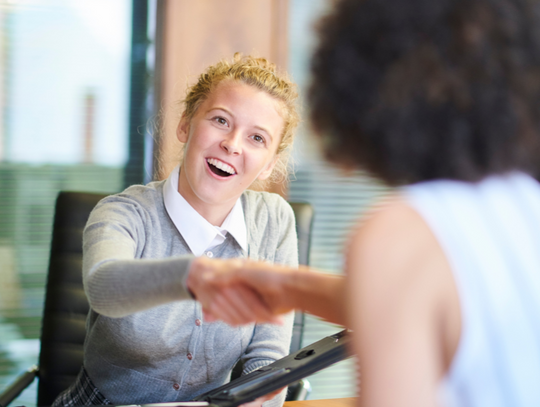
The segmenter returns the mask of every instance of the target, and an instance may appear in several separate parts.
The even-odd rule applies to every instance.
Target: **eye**
[[[265,139],[260,135],[258,134],[256,134],[252,136],[252,139],[258,143],[264,144],[265,143]]]
[[[228,124],[226,119],[222,117],[218,116],[213,118],[215,119],[214,120],[220,124],[222,125],[226,125]]]

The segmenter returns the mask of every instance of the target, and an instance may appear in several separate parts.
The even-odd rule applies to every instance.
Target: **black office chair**
[[[314,209],[309,203],[289,202],[294,212],[296,221],[296,228],[298,239],[298,244],[299,264],[308,266],[310,259],[311,240],[314,214]],[[290,349],[290,353],[295,352],[302,348],[303,335],[305,322],[305,315],[301,312],[296,312],[293,327]],[[305,378],[288,386],[286,401],[301,400],[305,400],[311,392],[310,382]]]
[[[41,345],[39,360],[39,367],[34,366],[17,378],[15,382],[0,394],[0,407],[5,407],[10,403],[26,388],[31,384],[35,377],[39,377],[37,400],[37,406],[50,406],[58,394],[74,382],[83,361],[83,345],[85,337],[85,322],[89,307],[82,285],[82,233],[90,213],[99,200],[106,196],[102,194],[74,192],[60,192],[56,202],[49,267],[42,324]],[[299,203],[291,203],[297,220],[297,230],[299,238],[299,253],[302,264],[308,264],[313,210],[309,204]],[[303,325],[303,314],[298,314],[294,329],[294,348],[291,344],[291,351],[300,348]],[[299,395],[303,394],[300,388]]]

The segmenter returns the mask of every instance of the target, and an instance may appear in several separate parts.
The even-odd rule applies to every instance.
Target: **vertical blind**
[[[385,195],[388,191],[373,180],[359,173],[345,176],[322,159],[318,151],[312,135],[309,130],[309,125],[305,124],[300,130],[296,140],[293,154],[296,163],[295,174],[290,185],[289,199],[295,201],[305,201],[314,205],[315,213],[310,262],[311,266],[330,272],[340,273],[343,268],[343,259],[344,245],[353,225],[361,218],[364,211],[378,199]],[[305,92],[309,83],[309,61],[316,39],[314,24],[332,5],[332,0],[290,0],[290,37],[289,72],[299,86],[301,95],[305,105]],[[360,377],[354,359],[348,359],[318,373],[308,378],[312,387],[311,399],[322,399],[355,396]],[[307,315],[303,341],[305,346],[323,337],[336,333],[343,328],[328,323]],[[303,108],[304,122],[307,122],[307,108]]]

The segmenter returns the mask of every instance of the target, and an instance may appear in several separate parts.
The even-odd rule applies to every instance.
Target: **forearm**
[[[345,278],[342,276],[318,272],[305,267],[302,267],[296,270],[290,270],[287,276],[283,273],[283,288],[292,302],[292,307],[325,319],[331,322],[342,325],[346,325],[345,304]]]
[[[146,223],[159,225],[160,216],[148,212],[138,202],[122,197],[111,196],[102,201],[93,211],[85,228],[83,236],[83,281],[86,294],[92,309],[102,315],[109,317],[121,317],[173,301],[192,298],[185,288],[185,281],[193,256],[180,254],[174,257],[165,257],[165,252],[160,250],[160,245],[155,243],[156,238],[145,225]],[[143,247],[147,249],[146,259],[143,255]]]
[[[84,281],[85,290],[91,306],[96,312],[109,317],[120,317],[169,302],[192,298],[185,288],[185,279],[193,256],[182,256],[182,257],[158,260],[148,259],[120,260],[106,262],[86,273]]]

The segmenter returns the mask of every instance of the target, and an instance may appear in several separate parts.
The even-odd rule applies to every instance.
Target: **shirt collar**
[[[178,179],[180,166],[178,165],[171,173],[167,179],[164,186],[164,205],[171,219],[178,230],[195,256],[199,256],[203,254],[205,250],[209,249],[222,230],[223,237],[227,232],[231,234],[243,250],[247,252],[247,231],[241,199],[239,198],[229,214],[224,221],[221,227],[215,227],[197,212],[185,199],[178,191]]]

